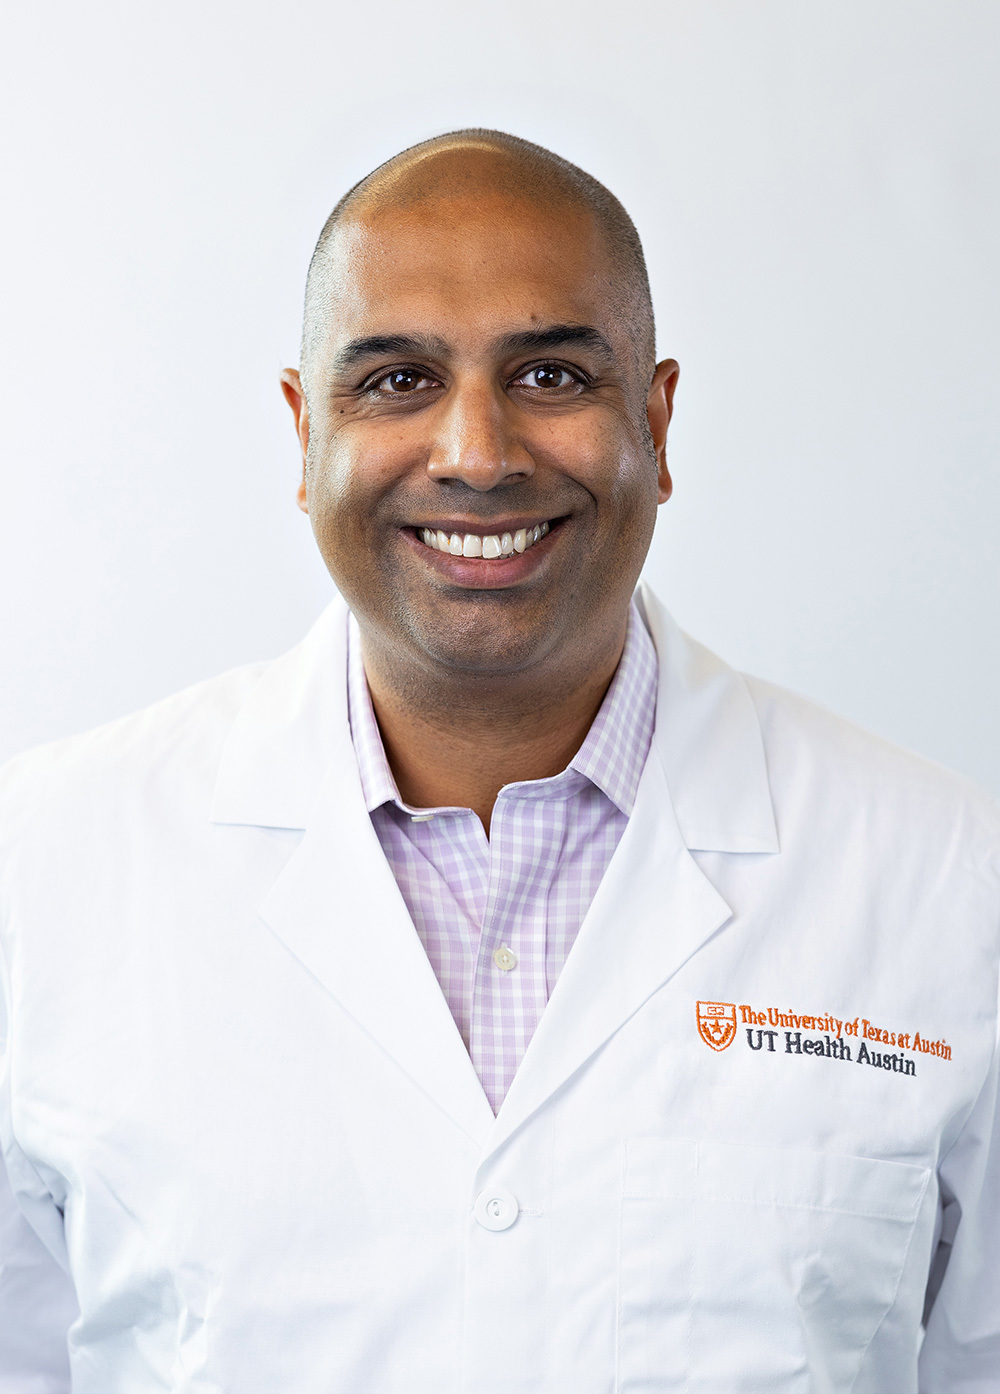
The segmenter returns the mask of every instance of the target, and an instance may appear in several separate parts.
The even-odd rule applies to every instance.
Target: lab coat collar
[[[756,852],[777,850],[760,730],[748,690],[740,677],[682,634],[647,590],[640,601],[661,661],[657,730],[639,788],[634,812],[503,1105],[495,1119],[367,815],[347,714],[347,609],[340,600],[327,610],[297,649],[264,669],[232,726],[222,757],[213,802],[213,821],[305,830],[303,836],[258,909],[262,919],[331,996],[461,1130],[484,1158],[494,1152],[730,918],[729,907],[691,856],[690,847]]]
[[[688,849],[730,852],[777,852],[779,848],[760,725],[750,692],[743,678],[709,651],[683,633],[647,585],[641,585],[636,598],[657,650],[660,667],[654,747],[659,751],[680,832]],[[348,731],[346,659],[348,610],[339,597],[326,609],[300,644],[264,669],[233,724],[220,764],[211,813],[214,822],[305,829],[336,750],[344,751],[344,734]]]
[[[663,763],[675,815],[686,846],[691,850],[739,853],[774,853],[780,851],[759,717],[744,677],[682,631],[648,586],[642,584],[636,596],[659,656],[660,672],[654,740]]]
[[[295,829],[305,829],[333,755],[341,748],[348,723],[346,659],[348,608],[339,596],[322,613],[299,644],[264,668],[236,717],[223,750],[211,807],[211,822]]]

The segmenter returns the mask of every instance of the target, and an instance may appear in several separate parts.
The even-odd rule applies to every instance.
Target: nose
[[[510,407],[503,396],[488,383],[468,383],[454,388],[437,420],[435,436],[427,464],[427,474],[436,481],[458,480],[479,491],[488,491],[507,481],[529,478],[534,472],[534,461],[515,427]]]

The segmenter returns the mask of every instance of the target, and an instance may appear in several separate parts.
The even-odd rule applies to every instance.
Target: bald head
[[[342,197],[325,223],[312,258],[307,278],[302,343],[302,378],[308,392],[318,351],[324,340],[335,298],[334,250],[339,229],[356,218],[377,218],[380,213],[415,209],[421,204],[487,195],[543,208],[551,213],[586,214],[594,221],[609,257],[622,326],[627,326],[643,391],[648,385],[655,366],[654,320],[645,261],[636,228],[621,203],[596,179],[568,161],[538,145],[499,131],[468,129],[433,138],[401,152],[365,177]]]

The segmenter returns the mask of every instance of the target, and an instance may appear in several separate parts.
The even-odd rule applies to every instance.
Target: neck
[[[501,682],[481,677],[406,673],[362,631],[362,651],[368,684],[386,755],[403,802],[417,808],[452,806],[473,809],[489,835],[491,815],[499,790],[506,784],[550,777],[562,771],[580,748],[608,690],[624,646],[625,621],[600,653],[591,646],[578,664],[567,664],[555,675],[548,669]]]

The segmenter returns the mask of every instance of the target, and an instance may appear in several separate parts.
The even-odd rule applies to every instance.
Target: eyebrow
[[[590,349],[611,360],[615,357],[613,347],[605,335],[592,326],[573,324],[557,324],[545,329],[523,331],[504,336],[496,346],[503,355],[524,352],[541,352],[568,347],[581,347]]]
[[[369,358],[386,356],[401,357],[426,355],[440,357],[446,355],[447,347],[441,339],[429,337],[393,334],[367,336],[350,341],[337,352],[332,366],[335,372],[342,372]]]
[[[576,347],[588,348],[611,360],[616,355],[607,337],[593,326],[574,324],[556,324],[543,329],[520,331],[501,337],[494,346],[502,356],[524,352],[541,353],[561,348]],[[414,357],[431,356],[439,359],[448,357],[448,345],[437,337],[397,334],[364,336],[350,341],[337,352],[332,366],[335,373],[345,372],[367,359],[381,357]]]

